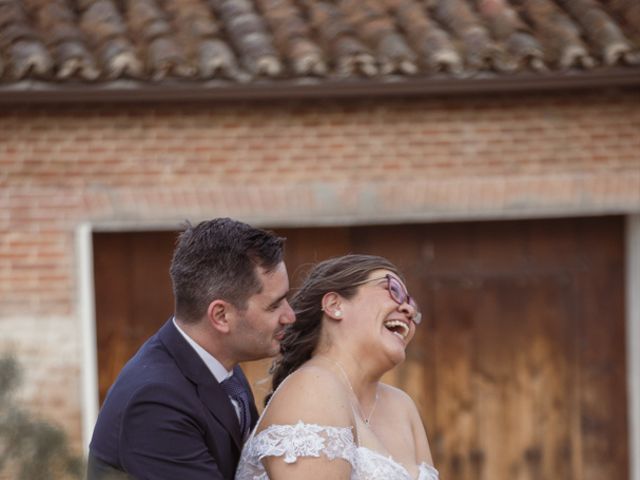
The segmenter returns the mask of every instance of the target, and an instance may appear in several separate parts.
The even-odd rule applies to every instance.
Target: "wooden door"
[[[427,427],[435,460],[444,480],[595,480],[628,478],[623,279],[623,225],[621,217],[553,220],[335,228],[278,229],[278,233],[288,238],[286,258],[292,285],[296,284],[312,262],[350,252],[382,254],[397,264],[406,276],[409,288],[424,310],[425,319],[408,350],[408,360],[384,379],[403,388],[415,399]],[[171,314],[172,304],[168,267],[175,239],[175,232],[95,235],[96,300],[101,399],[125,361]],[[259,400],[267,392],[269,360],[244,365]]]
[[[110,386],[126,362],[148,338],[169,318],[173,310],[173,301],[169,269],[176,232],[135,232],[131,233],[97,233],[93,235],[96,327],[99,379],[99,396],[101,404]]]

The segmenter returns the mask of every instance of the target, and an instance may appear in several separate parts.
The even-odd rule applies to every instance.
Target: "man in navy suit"
[[[175,304],[175,314],[140,349],[127,363],[110,389],[98,417],[90,447],[88,473],[88,480],[111,478],[209,480],[233,480],[243,442],[258,418],[250,387],[237,363],[277,355],[285,326],[294,321],[294,314],[286,299],[289,288],[287,272],[283,259],[283,239],[271,233],[231,219],[214,219],[187,228],[180,236],[170,268]]]

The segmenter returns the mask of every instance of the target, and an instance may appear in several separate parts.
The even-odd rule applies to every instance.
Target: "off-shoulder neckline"
[[[298,422],[294,424],[273,424],[269,425],[259,432],[253,431],[248,441],[252,440],[257,436],[268,433],[270,429],[285,426],[295,427],[302,426],[309,426],[324,429],[334,429],[338,431],[348,431],[350,435],[350,439],[353,445],[356,450],[365,450],[372,453],[374,455],[389,461],[402,470],[406,474],[407,478],[411,478],[413,479],[405,465],[394,459],[392,455],[387,453],[383,453],[375,450],[368,447],[357,445],[354,440],[353,433],[353,426],[337,426],[321,425],[313,423],[308,423],[298,420]],[[413,480],[420,480],[421,469],[425,469],[430,473],[438,473],[435,467],[423,461],[418,465],[418,476]]]

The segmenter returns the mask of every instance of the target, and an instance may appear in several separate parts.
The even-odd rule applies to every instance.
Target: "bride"
[[[379,382],[382,376],[405,359],[405,350],[421,320],[417,306],[409,295],[397,269],[385,258],[365,255],[349,255],[322,262],[315,267],[290,302],[298,319],[289,327],[281,346],[282,354],[274,365],[273,392],[265,410],[243,450],[235,480],[341,479],[362,480],[438,480],[438,474],[434,468],[426,434],[414,402],[401,390]]]

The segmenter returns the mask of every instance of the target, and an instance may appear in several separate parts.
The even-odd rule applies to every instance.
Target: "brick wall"
[[[137,228],[228,214],[263,224],[381,223],[449,219],[575,215],[640,211],[640,95],[633,91],[506,95],[489,97],[382,99],[374,100],[150,105],[42,106],[5,106],[0,114],[0,350],[13,349],[29,369],[21,397],[36,413],[61,422],[80,445],[80,358],[82,349],[77,308],[75,229],[81,222]]]

